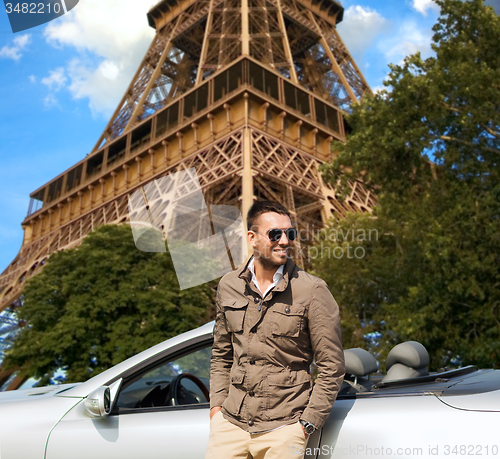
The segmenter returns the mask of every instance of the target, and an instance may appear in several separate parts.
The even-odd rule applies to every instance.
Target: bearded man
[[[322,427],[331,410],[343,380],[345,370],[340,328],[339,309],[325,282],[300,269],[289,256],[298,232],[293,228],[288,210],[278,202],[255,202],[247,214],[247,239],[253,250],[253,255],[245,266],[224,276],[218,285],[216,320],[210,379],[210,436],[205,459],[281,459],[291,456],[299,458],[298,452],[305,451],[308,436]],[[314,360],[319,371],[314,386],[309,369]]]

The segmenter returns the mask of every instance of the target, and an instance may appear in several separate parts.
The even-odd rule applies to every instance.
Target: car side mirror
[[[105,417],[109,415],[112,409],[122,382],[121,378],[109,386],[102,386],[89,394],[85,400],[84,405],[87,412],[91,417]]]

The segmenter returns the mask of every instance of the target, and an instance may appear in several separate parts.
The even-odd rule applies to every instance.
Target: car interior
[[[428,351],[421,343],[414,341],[409,341],[396,345],[389,353],[386,360],[386,375],[372,375],[378,372],[378,365],[376,359],[367,351],[361,348],[348,349],[344,350],[346,373],[343,384],[338,396],[347,396],[357,394],[370,395],[368,394],[387,390],[412,391],[421,384],[428,390],[430,384],[446,383],[451,378],[477,371],[476,366],[469,366],[453,370],[445,370],[429,374],[427,367],[430,361]]]
[[[115,406],[119,411],[124,412],[137,409],[198,404],[209,402],[209,379],[211,346],[206,346],[188,354],[167,362],[160,362],[154,367],[138,373],[124,383],[119,395]]]

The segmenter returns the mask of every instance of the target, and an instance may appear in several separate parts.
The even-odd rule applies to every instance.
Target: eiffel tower
[[[195,167],[208,205],[236,205],[244,215],[256,198],[282,202],[290,209],[293,221],[302,235],[310,235],[322,227],[330,217],[340,218],[348,211],[370,211],[376,200],[359,182],[353,183],[350,196],[344,200],[338,199],[333,188],[322,180],[317,168],[321,163],[332,160],[331,140],[345,140],[346,130],[343,114],[370,89],[339,35],[335,26],[342,20],[344,8],[335,0],[162,0],[148,12],[147,17],[156,34],[138,70],[93,150],[81,161],[32,193],[28,215],[23,222],[24,240],[18,255],[0,276],[0,312],[18,301],[25,281],[40,270],[49,256],[56,251],[77,246],[88,233],[100,225],[124,222],[128,219],[128,196],[145,184],[164,175]],[[296,247],[295,260],[302,265],[300,242]]]

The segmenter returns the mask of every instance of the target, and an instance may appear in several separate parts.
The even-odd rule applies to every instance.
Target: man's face
[[[279,214],[274,212],[267,212],[258,217],[252,230],[247,232],[248,241],[253,248],[254,258],[260,258],[262,263],[269,266],[275,266],[277,267],[286,263],[287,257],[293,246],[293,241],[288,240],[284,231],[279,240],[275,242],[270,241],[268,237],[269,230],[278,228],[284,230],[292,227],[291,221],[288,216]]]

